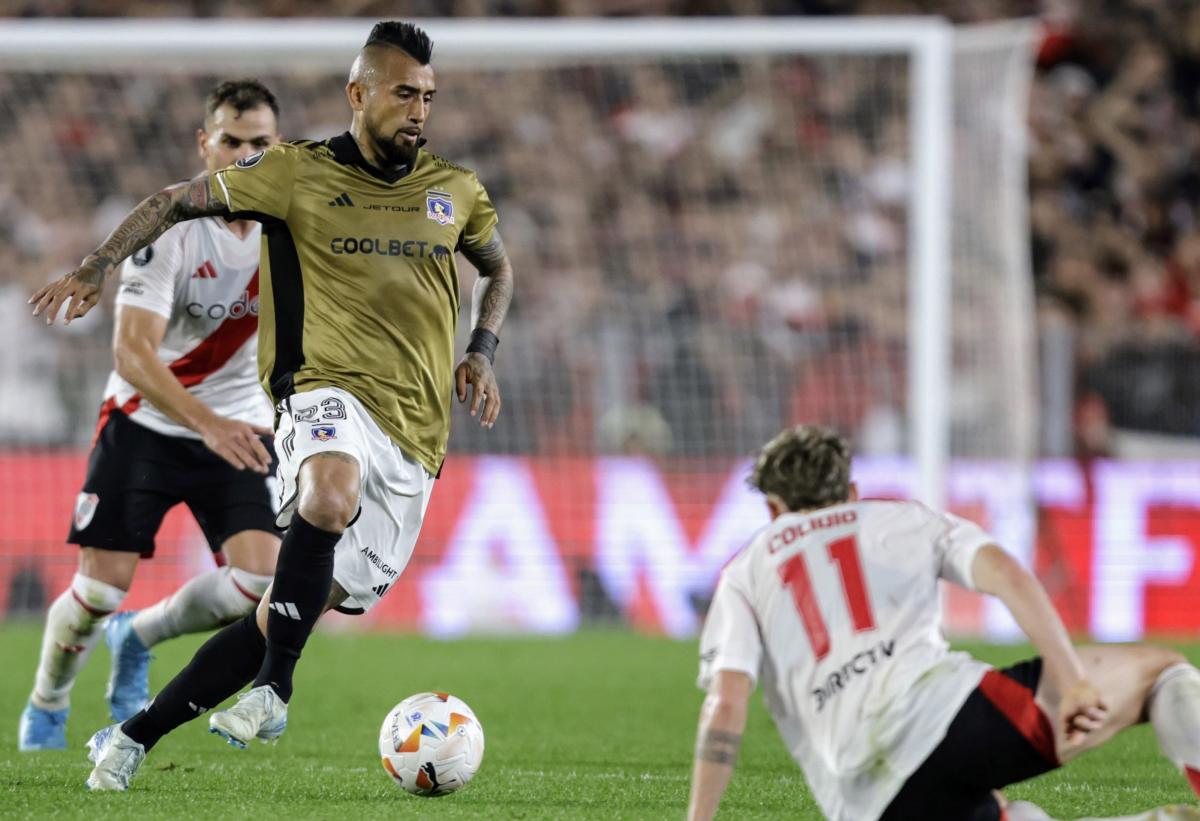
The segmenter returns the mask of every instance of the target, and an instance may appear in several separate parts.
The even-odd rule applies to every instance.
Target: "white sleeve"
[[[116,301],[118,305],[127,305],[148,310],[170,320],[173,311],[177,279],[180,275],[183,251],[184,226],[176,225],[169,229],[152,244],[137,251],[123,263],[120,275],[120,283]]]
[[[761,636],[755,616],[746,594],[727,570],[722,576],[707,614],[700,641],[700,668],[696,686],[707,691],[716,672],[723,670],[746,673],[754,683],[758,678],[762,652]]]
[[[974,590],[975,586],[971,571],[972,564],[977,551],[985,545],[995,543],[994,539],[978,525],[968,520],[950,513],[933,513],[940,532],[935,539],[935,550],[938,560],[938,576],[969,590]]]

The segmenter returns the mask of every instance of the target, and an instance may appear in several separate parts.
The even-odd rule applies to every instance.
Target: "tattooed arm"
[[[472,312],[472,328],[482,328],[498,335],[508,310],[513,291],[513,271],[504,246],[498,231],[494,231],[491,240],[480,249],[472,250],[464,249],[464,255],[478,271],[479,277],[473,289]]]
[[[464,249],[464,255],[478,271],[479,277],[473,290],[472,309],[473,330],[489,332],[498,336],[508,310],[513,291],[513,270],[498,231],[493,231],[492,239],[479,249]],[[468,384],[475,386],[471,406],[471,416],[479,415],[481,425],[489,428],[493,426],[501,406],[500,392],[489,357],[479,352],[470,352],[460,361],[455,373],[457,395],[460,402],[466,401]]]
[[[715,675],[701,710],[688,812],[688,821],[706,821],[714,816],[733,771],[746,722],[748,701],[754,685],[750,677],[744,673],[720,669]]]
[[[83,316],[98,302],[106,280],[121,262],[137,250],[151,243],[170,227],[179,222],[204,216],[229,215],[225,204],[210,195],[209,175],[206,171],[190,181],[167,187],[144,200],[133,210],[96,251],[84,258],[77,270],[40,289],[28,301],[34,305],[33,316],[46,312],[46,324],[52,324],[64,302],[69,301],[63,323]]]

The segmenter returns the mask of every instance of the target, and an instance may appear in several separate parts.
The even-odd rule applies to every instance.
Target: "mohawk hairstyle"
[[[231,105],[239,116],[242,112],[264,105],[268,106],[278,119],[280,110],[275,96],[268,88],[256,79],[246,78],[222,82],[210,91],[205,102],[206,119],[211,118],[221,105]]]
[[[831,429],[812,425],[800,425],[783,431],[762,447],[747,483],[761,492],[778,497],[790,511],[806,510],[842,503],[849,498],[850,448],[846,441]]]
[[[363,48],[375,45],[387,45],[399,48],[423,65],[429,64],[432,56],[433,45],[428,35],[421,29],[410,23],[395,21],[386,21],[375,24]]]

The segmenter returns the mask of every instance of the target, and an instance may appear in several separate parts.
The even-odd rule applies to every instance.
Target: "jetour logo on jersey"
[[[222,320],[227,318],[238,319],[248,315],[259,316],[259,295],[251,296],[247,288],[237,299],[230,303],[217,303],[207,304],[199,302],[191,302],[186,305],[187,314],[194,318],[201,318],[206,317],[213,320]]]

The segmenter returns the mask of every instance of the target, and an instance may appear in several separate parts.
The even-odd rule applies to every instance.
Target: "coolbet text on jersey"
[[[975,524],[912,502],[862,501],[780,516],[759,534],[723,571],[703,630],[699,684],[705,690],[718,670],[740,671],[761,682],[767,705],[791,754],[801,766],[822,811],[833,821],[860,821],[880,816],[908,778],[938,745],[958,711],[989,667],[963,653],[951,653],[941,631],[939,578],[972,589],[971,565],[978,549],[994,541]]]
[[[459,285],[454,253],[461,248],[480,248],[489,242],[498,218],[487,194],[474,173],[421,149],[411,172],[387,175],[366,163],[349,133],[324,141],[280,144],[214,174],[210,189],[236,216],[263,222],[259,354],[261,382],[278,403],[296,392],[325,387],[345,388],[360,401],[383,431],[435,475],[446,453],[454,368],[453,345],[459,305]]]

